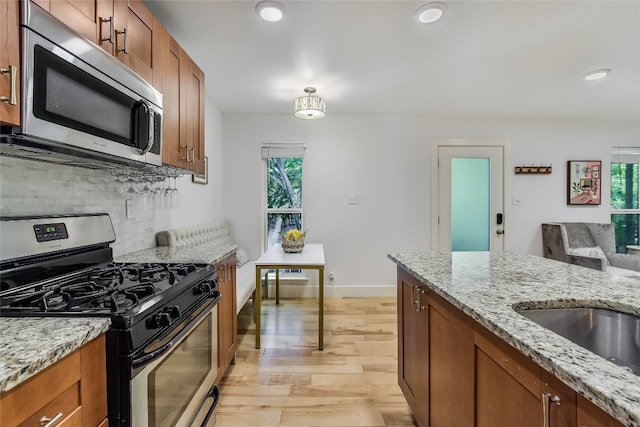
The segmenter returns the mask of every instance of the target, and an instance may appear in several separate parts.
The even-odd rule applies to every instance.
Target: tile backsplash
[[[130,183],[118,181],[110,170],[95,170],[44,163],[0,156],[0,216],[7,216],[90,213],[100,213],[105,212],[110,215],[116,234],[116,242],[112,244],[115,256],[150,247],[155,245],[154,214],[153,209],[144,209],[141,194],[129,193]],[[133,218],[126,219],[126,202],[133,199]]]

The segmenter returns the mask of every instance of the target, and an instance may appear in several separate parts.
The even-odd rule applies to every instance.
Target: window
[[[616,253],[627,253],[627,245],[639,245],[639,221],[640,217],[639,194],[640,182],[639,177],[640,155],[640,148],[616,148],[612,150],[611,173],[611,222],[615,225],[616,243]]]
[[[304,171],[303,162],[305,146],[298,144],[273,144],[262,146],[262,157],[265,161],[266,176],[265,201],[265,241],[264,249],[281,242],[281,235],[290,229],[296,228],[303,231],[303,189]]]

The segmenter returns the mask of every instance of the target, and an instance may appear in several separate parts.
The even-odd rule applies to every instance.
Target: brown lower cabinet
[[[582,427],[623,426],[619,422],[577,393],[557,378],[450,304],[400,267],[398,273],[398,382],[419,426],[466,426],[489,427],[501,426],[536,427]],[[548,416],[548,424],[543,423]]]
[[[107,426],[106,371],[106,360],[105,339],[102,335],[31,378],[0,396],[0,423],[3,427],[44,425],[43,419],[52,419],[59,415],[59,421],[55,426]]]
[[[218,363],[217,384],[221,380],[230,364],[234,360],[237,348],[237,323],[236,300],[236,287],[235,283],[236,271],[236,255],[232,254],[219,262],[216,266],[218,282],[218,288],[221,293],[221,298],[218,304]]]

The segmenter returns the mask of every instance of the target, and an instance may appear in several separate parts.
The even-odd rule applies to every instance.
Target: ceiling
[[[317,95],[326,99],[328,115],[452,115],[538,117],[615,118],[640,119],[640,0],[564,1],[446,1],[447,11],[441,20],[433,24],[419,24],[413,14],[426,1],[291,1],[281,0],[286,8],[284,20],[275,24],[261,20],[255,12],[257,1],[145,0],[146,4],[204,71],[208,98],[224,113],[261,114],[292,114],[293,98],[304,95],[305,86],[317,87]],[[581,77],[590,70],[612,68],[611,74],[602,81],[586,81]]]

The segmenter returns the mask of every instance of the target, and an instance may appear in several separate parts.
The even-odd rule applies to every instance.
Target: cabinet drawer
[[[70,426],[81,425],[80,396],[80,383],[75,383],[61,394],[56,397],[42,408],[36,411],[35,413],[20,424],[21,427],[36,426],[42,425],[40,420],[44,417],[51,419],[60,414],[62,415],[58,423],[53,424],[56,426]]]
[[[47,406],[59,397],[64,401],[69,397],[66,392],[72,393],[72,386],[76,387],[76,394],[79,403],[80,371],[80,352],[78,351],[66,357],[27,381],[2,395],[0,403],[3,408],[13,408],[9,411],[5,410],[0,412],[0,426],[13,426],[20,425],[33,416],[40,414],[40,410]],[[59,412],[65,412],[52,408],[43,415],[53,416]],[[40,425],[39,421],[34,425]]]

